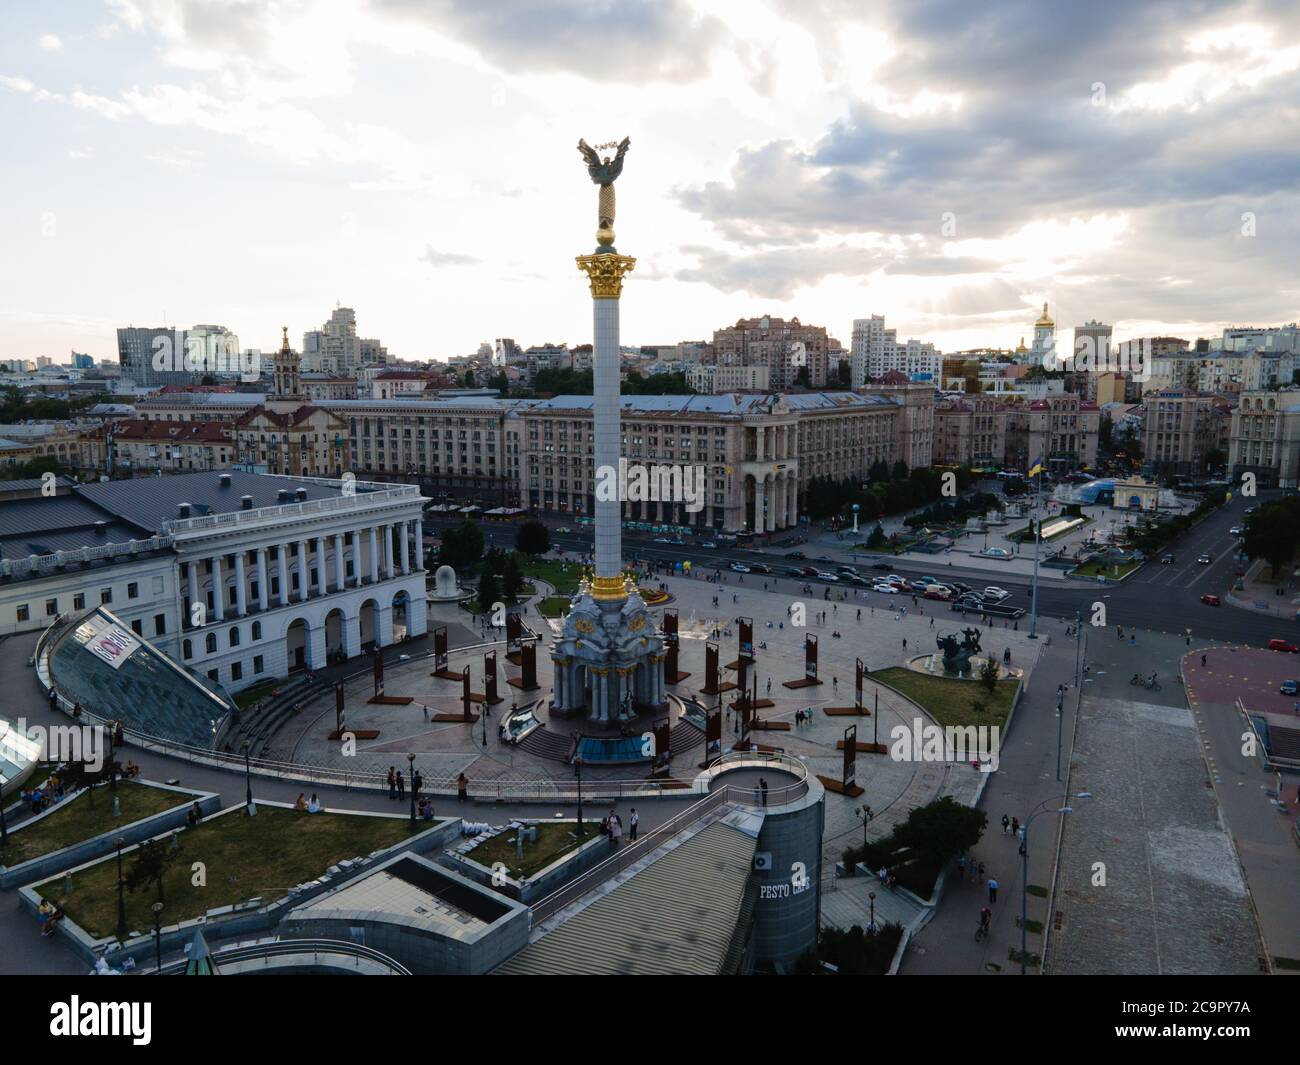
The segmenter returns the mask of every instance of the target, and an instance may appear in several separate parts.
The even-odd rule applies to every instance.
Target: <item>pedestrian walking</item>
[[[1131,633],[1129,643],[1130,647],[1136,647],[1136,638],[1135,633]]]
[[[395,767],[390,766],[387,776],[387,783],[389,791],[389,799],[394,801],[397,797],[395,771]]]
[[[989,894],[989,902],[992,904],[997,902],[997,893],[999,885],[997,880],[994,878],[989,878],[987,885]]]
[[[608,824],[608,832],[610,843],[610,849],[615,851],[618,847],[622,832],[621,822],[616,814],[611,814]]]
[[[964,879],[965,872],[967,861],[965,854],[963,854],[958,858],[959,879]]]
[[[1200,657],[1201,659],[1201,666],[1206,668],[1207,662],[1207,655],[1203,652]]]
[[[1004,835],[1008,834],[1009,830],[1010,822],[1008,815],[1004,813],[1001,819],[1001,823]]]
[[[1013,817],[1011,823],[1011,830],[1013,835],[1019,835],[1020,826],[1018,817]]]
[[[767,802],[768,784],[765,778],[760,777],[759,782],[759,787],[761,794],[761,802],[762,806],[767,807]]]
[[[981,861],[978,865],[978,882],[984,882],[985,878],[985,864]]]
[[[629,823],[630,830],[629,837],[630,842],[636,841],[638,834],[639,816],[635,808],[631,808]]]
[[[903,637],[902,644],[903,650],[906,651],[907,647],[907,639]]]
[[[457,792],[458,802],[463,802],[467,801],[467,795],[468,781],[463,771],[458,775],[457,782]]]

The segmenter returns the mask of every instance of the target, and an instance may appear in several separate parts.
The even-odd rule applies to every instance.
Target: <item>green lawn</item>
[[[564,596],[549,596],[540,601],[537,605],[538,612],[544,617],[555,618],[564,614],[569,607],[570,599]]]
[[[1092,559],[1071,571],[1071,576],[1086,577],[1094,577],[1103,576],[1109,579],[1117,579],[1126,575],[1139,567],[1142,563],[1137,560],[1116,564],[1096,559]]]
[[[503,832],[480,844],[468,853],[467,857],[489,868],[499,861],[505,865],[509,876],[516,879],[531,876],[578,846],[601,834],[595,822],[584,820],[582,839],[575,838],[576,824],[569,822],[541,822],[537,825],[538,837],[536,845],[525,842],[522,863],[517,858],[514,830]]]
[[[414,834],[408,819],[303,813],[278,807],[261,806],[252,819],[240,810],[181,832],[179,856],[165,875],[162,921],[166,926],[199,916],[208,910],[260,896],[265,904],[283,896],[291,886],[315,879],[332,864],[390,846]],[[57,899],[72,919],[92,936],[112,935],[116,927],[116,857],[110,857],[74,875],[72,895],[63,897],[63,877],[48,881],[40,894]],[[156,888],[142,888],[126,895],[127,928],[144,932],[153,925],[150,907],[156,898]],[[206,870],[206,886],[194,886],[192,865],[202,861]],[[123,868],[128,872],[135,853],[124,855]],[[430,822],[418,821],[415,833],[430,828]]]
[[[267,696],[278,687],[287,682],[287,678],[279,678],[265,681],[245,689],[233,696],[237,705],[240,710],[246,709],[261,699]]]
[[[991,696],[984,684],[977,681],[963,681],[919,673],[905,668],[897,667],[874,671],[871,675],[901,692],[924,708],[943,726],[989,725],[1004,726],[1019,684],[1019,680],[1000,680]],[[977,714],[972,708],[972,702],[978,698],[986,704],[986,710]]]
[[[554,586],[557,595],[570,596],[577,591],[578,583],[584,569],[579,563],[546,558],[535,558],[524,565],[524,575],[543,580]]]
[[[112,796],[108,783],[97,787],[92,797],[84,791],[74,799],[64,801],[32,827],[16,831],[10,828],[8,846],[0,850],[0,866],[10,867],[113,830],[138,820],[193,801],[184,795],[119,779],[117,786],[121,815],[115,818],[112,812]]]

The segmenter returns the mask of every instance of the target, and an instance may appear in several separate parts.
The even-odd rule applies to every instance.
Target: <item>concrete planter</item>
[[[492,869],[473,859],[471,850],[462,854],[458,848],[447,849],[438,861],[443,865],[479,883],[528,905],[551,894],[572,879],[596,865],[610,855],[608,837],[599,835],[562,856],[530,877],[520,880],[493,874]],[[576,825],[576,819],[548,819],[543,823]],[[517,820],[501,831],[508,832],[519,825]],[[594,823],[589,819],[585,819],[586,824]]]
[[[341,862],[315,880],[297,886],[284,896],[269,903],[258,897],[210,910],[202,916],[161,928],[161,945],[164,953],[179,951],[191,940],[195,927],[201,927],[209,943],[234,938],[255,937],[271,933],[292,908],[345,883],[384,860],[406,852],[421,854],[442,850],[459,832],[460,819],[445,819],[409,839],[373,852],[346,867]],[[122,944],[113,936],[93,937],[68,917],[59,922],[58,933],[67,937],[90,966],[102,955],[115,968],[129,957],[152,966],[155,948],[152,930],[141,930]],[[35,917],[40,901],[34,884],[19,889],[19,902]],[[404,819],[405,815],[340,810],[330,812],[335,815],[397,819]],[[243,802],[212,815],[218,817],[244,813]],[[257,806],[291,809],[294,804],[259,800]],[[97,862],[88,862],[71,870],[74,875]],[[124,849],[124,855],[137,848]]]
[[[198,791],[155,782],[133,781],[133,785],[150,787],[175,793],[181,802],[176,807],[121,826],[113,830],[11,867],[0,866],[0,891],[47,879],[66,870],[91,864],[115,850],[115,841],[120,837],[131,845],[185,826],[192,801],[197,803],[205,817],[214,813],[220,808],[220,797],[215,793]],[[14,836],[38,824],[46,817],[56,813],[77,796],[71,796],[9,832]],[[106,793],[100,801],[111,801]],[[100,788],[107,793],[107,785]]]

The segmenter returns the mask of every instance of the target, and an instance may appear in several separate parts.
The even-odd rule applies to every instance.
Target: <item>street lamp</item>
[[[161,938],[161,913],[163,909],[163,903],[159,901],[155,901],[151,907],[154,918],[154,930],[156,954],[156,970],[160,974],[162,965]]]
[[[242,746],[244,755],[246,776],[246,810],[248,816],[254,816],[256,812],[251,786],[251,766],[250,762],[251,748],[251,740],[245,739]]]
[[[574,763],[578,789],[577,808],[577,832],[580,838],[582,834],[583,816],[582,783],[581,770],[582,764],[582,760],[580,756],[575,756]]]
[[[122,871],[122,849],[126,841],[119,836],[115,841],[117,867],[118,909],[117,918],[117,935],[120,941],[127,937],[127,926],[124,895],[124,879]]]
[[[1072,812],[1073,807],[1067,805],[1059,807],[1054,810],[1042,809],[1047,803],[1068,799],[1067,794],[1045,800],[1032,812],[1021,827],[1020,853],[1022,858],[1022,901],[1020,922],[1021,930],[1020,975],[1026,975],[1027,941],[1027,888],[1028,866],[1029,829],[1033,820],[1042,814],[1055,812],[1063,815]],[[1091,793],[1085,791],[1076,794],[1076,798],[1091,798]]]
[[[864,805],[855,810],[856,815],[862,820],[863,828],[863,846],[865,847],[867,843],[867,832],[869,823],[875,815],[869,806]]]
[[[0,847],[7,845],[7,826],[4,811],[4,798],[3,793],[6,780],[0,776]]]
[[[413,829],[416,825],[416,793],[414,764],[416,755],[413,753],[408,753],[408,779],[410,786],[410,822]]]
[[[870,917],[868,929],[869,933],[875,935],[877,930],[874,918],[874,901],[877,894],[873,891],[869,892],[870,910]]]

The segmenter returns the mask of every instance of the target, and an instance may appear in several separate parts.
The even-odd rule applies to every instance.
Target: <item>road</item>
[[[1153,560],[1122,583],[1101,585],[1075,580],[1039,580],[1038,608],[1040,615],[1072,620],[1078,610],[1088,621],[1097,602],[1105,605],[1107,625],[1166,633],[1182,633],[1190,627],[1193,637],[1265,647],[1270,638],[1295,636],[1296,623],[1227,606],[1213,607],[1199,602],[1206,592],[1222,596],[1232,583],[1237,565],[1232,557],[1237,540],[1228,529],[1245,521],[1245,508],[1261,500],[1236,497],[1166,549],[1176,560],[1167,566]],[[809,555],[808,561],[785,559],[787,549],[776,547],[761,550],[728,548],[702,549],[692,543],[682,546],[654,543],[652,538],[635,536],[624,531],[624,554],[628,559],[664,563],[690,560],[694,566],[727,570],[731,562],[768,564],[777,575],[745,574],[744,583],[760,582],[795,596],[808,580],[780,575],[782,569],[813,564],[823,569],[851,563],[870,576],[874,562],[888,562],[888,572],[909,576],[933,575],[962,580],[978,589],[994,584],[1013,593],[1007,604],[1030,608],[1030,582],[1017,575],[998,576],[994,571],[936,561],[921,563],[838,548],[805,543],[797,549]],[[552,547],[586,554],[591,551],[591,532],[585,526],[563,534],[552,531]],[[1202,552],[1210,553],[1213,561],[1207,565],[1195,561]],[[881,605],[893,597],[867,593]],[[727,572],[729,584],[743,575]],[[813,580],[813,588],[836,587]],[[511,531],[503,527],[498,536],[504,540]],[[1027,616],[1019,621],[1022,627],[1030,623]]]

